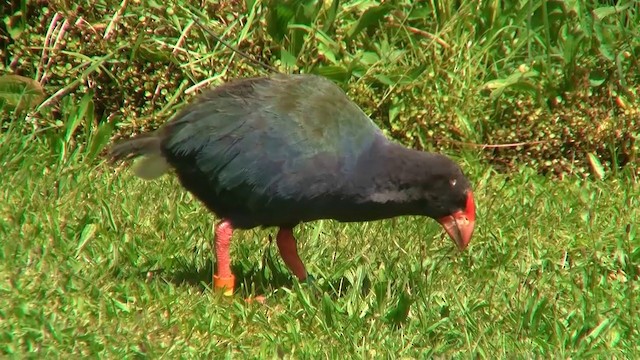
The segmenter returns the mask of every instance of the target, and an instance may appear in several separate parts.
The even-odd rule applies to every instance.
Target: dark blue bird
[[[154,179],[173,168],[183,186],[222,220],[216,227],[217,272],[214,276],[215,287],[233,291],[234,279],[230,266],[229,246],[233,229],[278,226],[277,244],[284,262],[301,281],[308,275],[298,255],[292,230],[298,223],[322,219],[333,219],[344,222],[367,221],[406,215],[423,215],[438,220],[460,249],[464,249],[470,241],[475,221],[475,207],[470,183],[456,163],[443,155],[412,150],[388,140],[368,116],[337,86],[327,79],[312,75],[275,75],[270,77],[236,80],[204,92],[158,130],[123,141],[112,147],[110,154],[112,161],[144,156],[135,166],[136,174],[145,179]]]

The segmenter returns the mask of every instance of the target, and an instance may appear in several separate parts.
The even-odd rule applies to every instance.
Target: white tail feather
[[[143,158],[135,162],[133,166],[134,173],[139,177],[145,180],[151,180],[159,177],[168,172],[170,167],[163,156],[159,154],[152,154],[143,157]]]

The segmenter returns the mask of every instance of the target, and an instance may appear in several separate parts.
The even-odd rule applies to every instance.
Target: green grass
[[[434,221],[424,218],[405,218],[361,224],[340,224],[328,221],[305,224],[297,229],[302,255],[317,280],[314,288],[294,282],[268,239],[273,230],[239,231],[234,238],[232,255],[240,286],[235,297],[227,299],[210,290],[212,217],[169,176],[153,182],[143,182],[122,169],[115,171],[102,162],[84,161],[89,150],[80,145],[62,154],[47,130],[32,134],[17,131],[13,126],[0,136],[2,199],[0,210],[0,353],[12,357],[34,356],[51,358],[86,355],[109,357],[275,357],[312,358],[367,357],[423,357],[429,355],[463,358],[549,357],[564,358],[603,357],[633,358],[640,354],[638,287],[640,244],[637,237],[640,202],[640,189],[631,176],[602,181],[552,180],[525,170],[504,176],[475,161],[472,153],[460,160],[474,181],[479,212],[476,235],[467,251],[459,254]],[[266,305],[244,303],[243,297],[266,294]]]
[[[0,82],[0,303],[0,358],[75,358],[96,355],[107,358],[429,358],[640,358],[639,276],[640,272],[640,186],[637,179],[640,35],[640,10],[631,0],[619,1],[617,8],[600,1],[435,1],[421,2],[327,1],[322,9],[299,1],[281,1],[278,9],[266,1],[212,2],[205,9],[183,7],[185,2],[50,1],[47,8],[22,0],[0,24],[0,72],[23,75],[29,89]],[[460,254],[432,219],[412,217],[347,225],[324,220],[296,228],[303,259],[317,280],[314,285],[299,285],[285,268],[271,239],[274,229],[236,232],[231,255],[239,284],[237,294],[230,299],[211,291],[212,227],[216,220],[170,176],[149,183],[138,180],[125,167],[113,169],[96,156],[117,129],[128,134],[164,121],[201,85],[265,73],[230,51],[193,23],[190,12],[235,46],[285,72],[316,72],[332,78],[391,136],[415,147],[449,149],[473,181],[478,210],[477,229],[469,249]],[[23,101],[28,89],[47,100],[28,116],[13,114],[9,108]],[[472,144],[521,143],[530,145],[483,149]],[[243,298],[265,294],[266,304],[246,303]],[[566,175],[562,180],[537,174],[559,170]],[[454,149],[457,140],[467,152]]]

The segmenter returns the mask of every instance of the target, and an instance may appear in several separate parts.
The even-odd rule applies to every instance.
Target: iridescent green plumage
[[[368,117],[345,96],[344,92],[328,80],[320,77],[299,75],[243,80],[222,88],[217,88],[199,97],[197,101],[175,117],[168,125],[172,132],[163,143],[163,148],[168,157],[182,158],[199,154],[194,160],[203,173],[214,174],[217,191],[244,184],[251,184],[256,197],[271,190],[282,196],[299,197],[303,195],[294,191],[301,183],[320,191],[335,187],[342,178],[338,176],[354,167],[359,154],[370,146],[376,137],[382,137],[382,133]],[[318,175],[337,176],[333,181],[317,183]]]

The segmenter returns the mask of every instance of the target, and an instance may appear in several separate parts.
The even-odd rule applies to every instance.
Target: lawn
[[[0,152],[2,190],[0,268],[1,348],[4,355],[58,357],[94,355],[116,358],[138,354],[150,357],[291,356],[296,358],[323,357],[421,357],[430,355],[491,358],[532,356],[570,358],[595,356],[631,358],[640,353],[638,293],[640,250],[636,236],[640,205],[640,189],[630,175],[604,181],[552,180],[525,169],[505,176],[473,160],[472,154],[460,159],[475,183],[478,210],[477,231],[470,247],[460,254],[434,221],[423,218],[404,218],[361,224],[341,224],[328,221],[305,224],[298,228],[301,252],[317,282],[311,286],[295,282],[280,260],[269,229],[239,232],[233,243],[234,270],[239,276],[240,290],[230,299],[211,291],[211,247],[213,218],[169,176],[153,182],[141,181],[122,168],[115,171],[102,161],[86,162],[82,147],[62,158],[42,137],[25,135],[12,128],[3,134]],[[266,304],[246,303],[244,297],[266,295]]]
[[[228,78],[265,74],[259,67],[227,49],[195,24],[180,3],[96,1],[82,2],[51,1],[47,9],[27,11],[27,0],[0,28],[1,69],[32,79],[31,90],[45,102],[29,110],[0,82],[0,358],[462,358],[640,358],[640,186],[638,180],[640,10],[628,0],[615,7],[599,2],[510,1],[418,2],[347,1],[317,8],[293,1],[274,14],[262,1],[212,3],[197,16],[234,45],[285,72],[314,72],[334,79],[391,137],[408,145],[443,152],[457,160],[473,183],[477,212],[475,235],[466,251],[459,252],[434,220],[415,216],[365,223],[311,222],[295,228],[301,255],[316,282],[300,285],[282,263],[273,240],[274,228],[235,232],[231,251],[238,287],[231,298],[211,290],[213,225],[218,221],[170,175],[148,182],[136,178],[127,166],[107,164],[103,150],[110,140],[158,125],[207,83],[218,84]],[[266,302],[249,301],[263,295]]]

